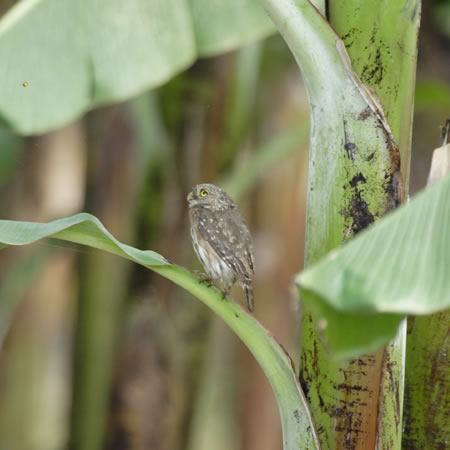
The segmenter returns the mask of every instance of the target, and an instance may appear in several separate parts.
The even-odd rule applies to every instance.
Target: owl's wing
[[[247,251],[247,257],[249,262],[250,270],[251,268],[251,273],[254,274],[255,272],[255,270],[254,257],[252,247],[251,245],[250,247]]]
[[[237,211],[233,210],[215,212],[209,211],[200,215],[198,230],[203,238],[208,242],[221,259],[222,259],[242,278],[251,278],[254,273],[254,262],[251,237],[248,229],[244,221]]]

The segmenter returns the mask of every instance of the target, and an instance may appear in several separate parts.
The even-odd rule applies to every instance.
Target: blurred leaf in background
[[[0,73],[0,81],[4,93],[0,100],[0,116],[13,129],[23,134],[41,133],[63,125],[95,106],[119,101],[160,85],[193,63],[197,56],[214,54],[233,49],[274,32],[274,27],[256,0],[211,1],[197,0],[190,2],[186,0],[132,0],[125,3],[118,0],[87,1],[53,0],[22,0],[10,8],[0,19],[0,60],[7,60],[9,69]]]

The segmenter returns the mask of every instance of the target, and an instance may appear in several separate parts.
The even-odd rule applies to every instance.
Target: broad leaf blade
[[[8,245],[26,245],[47,237],[52,237],[72,242],[88,245],[95,248],[105,250],[147,266],[171,265],[168,261],[160,255],[152,251],[143,251],[122,243],[113,236],[109,232],[97,218],[87,213],[81,213],[74,216],[58,220],[48,223],[40,223],[0,220],[0,243]]]
[[[365,351],[369,351],[382,345],[395,335],[395,330],[403,315],[430,314],[450,307],[450,194],[450,176],[420,193],[408,204],[403,206],[339,249],[331,252],[320,262],[301,273],[297,278],[303,299],[315,310],[329,346],[339,357],[353,357]]]
[[[192,63],[198,55],[216,53],[234,48],[269,34],[275,30],[256,0],[225,2],[202,0],[132,0],[125,2],[118,0],[100,0],[93,2],[86,0],[23,0],[17,3],[0,18],[0,58],[8,69],[0,72],[1,95],[0,100],[0,117],[13,129],[24,134],[41,133],[63,125],[97,105],[120,101],[162,84]]]
[[[0,58],[10,69],[0,73],[3,94],[0,101],[0,114],[11,127],[22,133],[41,132],[63,125],[95,105],[120,100],[163,82],[192,62],[195,55],[195,45],[189,11],[184,0],[163,0],[122,2],[118,0],[102,0],[98,2],[61,0],[43,0],[15,19],[8,27],[2,26],[26,1],[17,4],[0,20]]]

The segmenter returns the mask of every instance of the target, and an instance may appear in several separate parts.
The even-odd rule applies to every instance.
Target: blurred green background
[[[222,186],[237,200],[253,234],[256,260],[255,296],[257,316],[292,354],[298,354],[300,308],[291,284],[293,275],[302,269],[308,150],[308,100],[296,63],[279,35],[249,42],[272,32],[268,25],[258,35],[227,44],[191,64],[188,57],[174,78],[125,102],[98,107],[67,124],[44,134],[21,136],[10,131],[21,127],[5,119],[0,127],[0,207],[2,219],[46,221],[84,211],[95,214],[116,237],[130,245],[159,252],[173,262],[194,269],[200,268],[191,248],[185,198],[192,185],[208,181]],[[0,256],[0,450],[107,449],[204,450],[281,450],[281,433],[277,408],[271,389],[256,362],[235,336],[201,304],[166,280],[143,268],[98,251],[49,241],[24,248],[3,249]],[[448,1],[424,1],[419,47],[411,175],[411,195],[424,187],[433,149],[441,145],[440,127],[450,115],[450,6]],[[18,55],[0,51],[3,72],[7,73]],[[76,71],[61,83],[75,92]],[[4,15],[13,2],[2,1],[0,10]],[[64,107],[55,113],[55,123],[64,116]],[[15,103],[16,97],[2,89],[9,102]],[[115,68],[119,80],[122,67],[118,61]],[[232,294],[241,299],[238,288]]]

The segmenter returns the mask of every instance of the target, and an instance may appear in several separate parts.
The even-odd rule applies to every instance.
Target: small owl
[[[205,269],[209,278],[221,289],[224,295],[228,295],[233,285],[238,282],[244,290],[249,311],[254,311],[252,280],[254,273],[254,261],[251,236],[246,224],[237,209],[235,204],[228,194],[218,187],[211,184],[199,184],[187,196],[193,246],[198,257]]]

